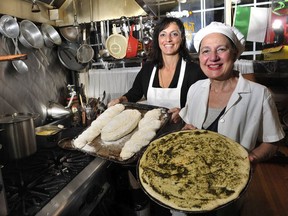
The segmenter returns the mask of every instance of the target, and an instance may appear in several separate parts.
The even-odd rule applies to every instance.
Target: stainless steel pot
[[[39,115],[30,113],[26,114],[22,113],[16,113],[12,114],[8,114],[0,116],[0,138],[2,147],[1,156],[4,161],[16,159],[20,159],[29,156],[37,151],[36,138],[35,133],[34,120],[39,117]]]

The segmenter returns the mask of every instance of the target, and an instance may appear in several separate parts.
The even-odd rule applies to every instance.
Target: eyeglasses
[[[177,38],[181,37],[181,33],[178,31],[173,31],[169,33],[165,32],[160,32],[159,37],[162,38],[167,38],[165,37],[173,38]]]

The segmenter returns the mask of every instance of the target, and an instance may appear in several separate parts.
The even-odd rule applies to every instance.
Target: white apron
[[[147,104],[157,106],[165,107],[169,109],[172,108],[177,107],[181,108],[180,100],[181,94],[181,90],[184,77],[186,65],[186,63],[182,58],[180,73],[177,85],[177,88],[157,88],[153,87],[153,81],[157,70],[156,66],[154,66],[150,79],[147,94]]]

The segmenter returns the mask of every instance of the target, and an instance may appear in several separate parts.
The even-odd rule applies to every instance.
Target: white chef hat
[[[203,38],[209,34],[214,33],[221,33],[228,37],[235,45],[238,51],[237,55],[237,59],[239,58],[242,53],[245,49],[245,38],[243,34],[236,28],[225,24],[220,22],[211,22],[209,25],[199,30],[196,34],[194,38],[194,46],[197,52],[199,51],[200,45]]]

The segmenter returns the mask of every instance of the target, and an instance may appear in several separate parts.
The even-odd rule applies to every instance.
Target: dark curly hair
[[[186,41],[185,30],[183,23],[180,19],[173,17],[165,17],[158,22],[154,29],[153,36],[152,49],[150,55],[152,62],[157,65],[159,69],[163,67],[163,60],[161,50],[159,46],[159,44],[158,37],[160,32],[164,29],[171,23],[176,23],[179,28],[181,33],[182,41],[179,48],[179,55],[186,61],[192,60],[189,54],[189,51],[186,45]]]

